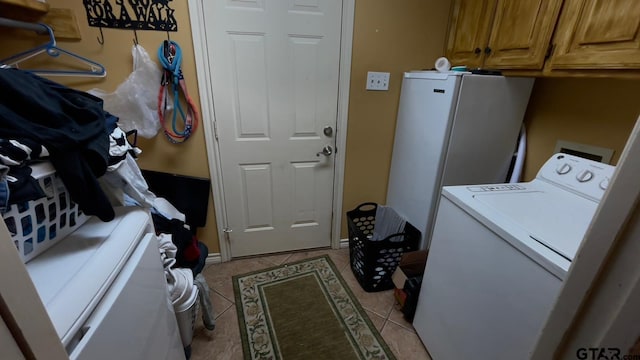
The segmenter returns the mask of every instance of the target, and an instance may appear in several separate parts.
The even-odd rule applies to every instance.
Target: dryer
[[[29,262],[25,266],[60,339],[71,359],[97,360],[102,359],[185,359],[172,304],[169,299],[157,242],[149,213],[139,208],[116,208],[116,218],[108,223],[93,218],[55,245]]]
[[[523,359],[528,358],[558,294],[568,271],[611,178],[615,167],[566,154],[554,154],[542,167],[534,180],[528,183],[458,186],[444,187],[438,209],[431,245],[413,326],[435,360],[475,358],[481,353],[492,359]]]

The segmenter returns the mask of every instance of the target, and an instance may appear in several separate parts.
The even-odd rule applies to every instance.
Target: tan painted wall
[[[132,69],[132,60],[131,51],[133,43],[133,31],[103,28],[105,44],[100,46],[96,38],[99,34],[99,30],[88,26],[84,9],[81,1],[55,0],[47,0],[51,7],[61,7],[74,9],[78,21],[83,40],[73,42],[58,40],[58,46],[86,57],[103,65],[107,70],[107,77],[101,79],[58,77],[51,79],[77,89],[86,90],[96,87],[111,92],[129,75]],[[138,143],[143,152],[139,160],[140,168],[205,178],[210,178],[203,131],[201,127],[186,143],[178,145],[170,144],[162,134],[150,140],[143,139]],[[187,1],[172,1],[179,31],[170,35],[172,40],[177,41],[183,52],[183,72],[188,84],[188,90],[199,108],[199,98]],[[25,50],[45,42],[47,37],[39,37],[31,32],[14,31],[0,28],[0,58]],[[210,194],[207,225],[199,231],[198,236],[209,248],[210,252],[219,252],[215,215]],[[166,37],[166,33],[153,31],[138,31],[138,40],[152,58],[156,60],[156,51]]]
[[[640,113],[640,102],[637,97],[640,92],[640,80],[569,78],[554,78],[552,79],[537,79],[525,117],[528,136],[527,157],[525,163],[524,180],[528,181],[534,178],[538,170],[553,153],[557,140],[564,140],[614,149],[612,164],[616,164],[632,129]]]
[[[436,59],[444,54],[444,45],[449,17],[450,1],[430,0],[407,0],[399,1],[377,0],[361,0],[356,2],[353,48],[348,131],[343,208],[344,212],[367,200],[385,204],[388,179],[402,76],[403,71],[432,68]],[[367,71],[382,71],[391,73],[389,92],[365,91]],[[342,238],[347,238],[346,219],[343,215]]]
[[[445,34],[449,15],[450,1],[430,0],[405,0],[398,2],[383,0],[358,0],[356,6],[352,68],[347,155],[344,196],[344,207],[345,211],[364,201],[373,201],[384,203],[392,149],[402,72],[414,69],[431,68],[436,58],[443,54]],[[98,87],[111,92],[131,71],[131,43],[133,35],[131,31],[104,29],[105,42],[104,46],[99,45],[95,38],[98,34],[98,29],[88,27],[81,3],[61,0],[48,0],[53,7],[72,7],[76,12],[80,25],[83,39],[79,42],[60,42],[61,47],[81,54],[101,63],[107,67],[108,78],[99,80],[66,81],[58,79],[65,84],[83,90]],[[209,178],[209,173],[203,133],[200,129],[192,140],[182,145],[170,145],[161,135],[149,141],[142,141],[140,145],[144,152],[139,161],[141,168]],[[186,1],[173,1],[180,32],[170,36],[181,45],[184,55],[183,70],[189,84],[189,92],[199,105],[189,19]],[[384,71],[392,73],[389,92],[368,92],[364,90],[367,71]],[[39,43],[31,33],[17,38],[0,40],[0,55],[6,55]],[[213,253],[219,251],[214,211],[211,203],[206,227],[199,235]],[[141,44],[149,52],[154,53],[166,34],[139,30],[138,35]],[[346,237],[346,225],[341,236]]]

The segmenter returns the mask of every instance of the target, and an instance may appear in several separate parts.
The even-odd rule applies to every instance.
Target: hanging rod
[[[45,34],[49,31],[41,24],[19,21],[0,17],[0,26],[15,28],[17,28],[34,31],[40,34]]]

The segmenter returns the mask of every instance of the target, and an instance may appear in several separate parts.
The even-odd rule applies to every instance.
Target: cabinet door
[[[484,59],[484,54],[483,50],[487,42],[492,19],[495,8],[496,0],[456,0],[453,6],[452,15],[448,39],[446,55],[453,65],[465,65],[471,68],[481,67]]]
[[[542,69],[562,3],[562,0],[529,0],[525,1],[499,0],[497,5],[488,46],[489,54],[485,61],[485,67],[503,69]]]
[[[554,40],[556,47],[550,61],[551,68],[561,69],[640,69],[640,0],[566,0]]]

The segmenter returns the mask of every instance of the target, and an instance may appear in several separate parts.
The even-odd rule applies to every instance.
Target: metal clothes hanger
[[[43,69],[23,69],[39,75],[60,76],[74,76],[97,77],[106,77],[106,70],[103,65],[71,52],[58,47],[56,41],[53,31],[50,27],[44,24],[38,24],[44,28],[49,35],[50,39],[47,43],[9,57],[4,59],[0,60],[0,64],[4,64],[6,69],[6,67],[19,68],[20,63],[38,55],[44,53],[53,58],[58,58],[62,53],[87,66],[89,70],[65,70]]]

